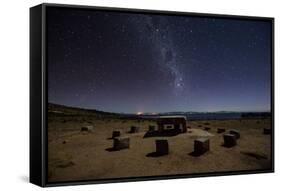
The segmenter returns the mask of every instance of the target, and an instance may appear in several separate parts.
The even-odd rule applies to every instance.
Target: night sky
[[[242,20],[215,18],[178,16],[137,14],[84,10],[79,9],[47,8],[47,42],[48,64],[48,102],[78,107],[96,109],[104,111],[129,113],[144,112],[199,111],[270,111],[271,89],[271,23],[266,21]]]

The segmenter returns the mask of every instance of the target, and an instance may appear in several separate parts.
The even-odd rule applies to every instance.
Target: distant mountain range
[[[156,118],[160,116],[169,115],[181,115],[185,116],[190,119],[230,119],[234,118],[253,117],[267,117],[271,116],[271,112],[242,112],[228,111],[206,112],[191,112],[193,111],[185,112],[170,112],[152,113],[148,113],[150,112],[140,114],[124,113],[118,113],[101,111],[93,109],[88,109],[73,107],[66,106],[52,103],[48,103],[48,115],[52,115],[75,116],[90,116],[98,118],[102,118],[106,117],[113,118],[145,118],[143,119],[150,118]]]

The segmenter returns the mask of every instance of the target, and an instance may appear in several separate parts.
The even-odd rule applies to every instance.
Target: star
[[[210,105],[214,106],[213,110],[222,109],[217,106],[225,107],[237,104],[238,108],[250,109],[256,105],[269,105],[271,72],[270,63],[271,58],[270,39],[271,29],[269,23],[257,21],[245,20],[218,19],[213,17],[181,16],[170,16],[143,14],[126,14],[114,12],[98,11],[78,11],[73,15],[62,10],[61,13],[53,12],[47,15],[49,23],[47,27],[48,33],[48,76],[49,100],[56,103],[80,107],[99,109],[106,111],[135,113],[139,111],[156,111],[165,112],[173,110],[204,109]],[[256,99],[246,103],[254,94]],[[223,96],[223,92],[229,92],[227,96]],[[243,92],[243,96],[239,96],[237,92]],[[203,98],[203,93],[208,96]]]

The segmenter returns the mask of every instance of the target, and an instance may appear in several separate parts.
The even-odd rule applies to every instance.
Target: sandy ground
[[[144,120],[140,121],[136,120],[104,119],[89,116],[87,117],[81,117],[49,116],[48,133],[48,182],[80,180],[88,180],[110,178],[147,176],[197,173],[248,170],[267,169],[271,168],[271,135],[263,135],[263,127],[271,127],[270,119],[217,120],[205,121],[193,121],[187,122],[191,132],[186,133],[171,137],[163,137],[169,141],[169,147],[170,151],[169,155],[158,157],[149,157],[146,155],[155,151],[155,139],[159,139],[159,137],[142,138],[147,130],[149,125],[156,125],[154,121]],[[230,148],[223,147],[223,135],[216,132],[218,127],[222,127],[227,129],[238,129],[241,133],[241,137],[238,141],[238,145],[234,147]],[[121,129],[123,135],[130,136],[130,148],[118,151],[108,151],[107,149],[112,148],[113,141],[110,138],[114,129]],[[198,157],[192,156],[193,146],[194,140],[201,137],[210,137],[210,151]],[[81,132],[80,130],[82,125],[93,125],[95,129],[91,132]],[[140,132],[133,134],[127,133],[132,125],[140,126]],[[204,127],[212,127],[208,132],[204,130]]]

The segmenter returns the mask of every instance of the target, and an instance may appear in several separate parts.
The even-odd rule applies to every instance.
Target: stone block
[[[113,145],[113,149],[115,150],[128,149],[130,146],[130,138],[128,137],[116,137],[115,139],[114,137]]]
[[[224,146],[227,147],[232,147],[236,145],[237,143],[237,141],[235,140],[237,140],[235,135],[233,134],[224,134],[223,139],[224,137]]]
[[[194,142],[194,153],[197,155],[201,155],[208,151],[209,151],[210,147],[210,140],[207,138],[198,138],[200,139],[196,139]]]

